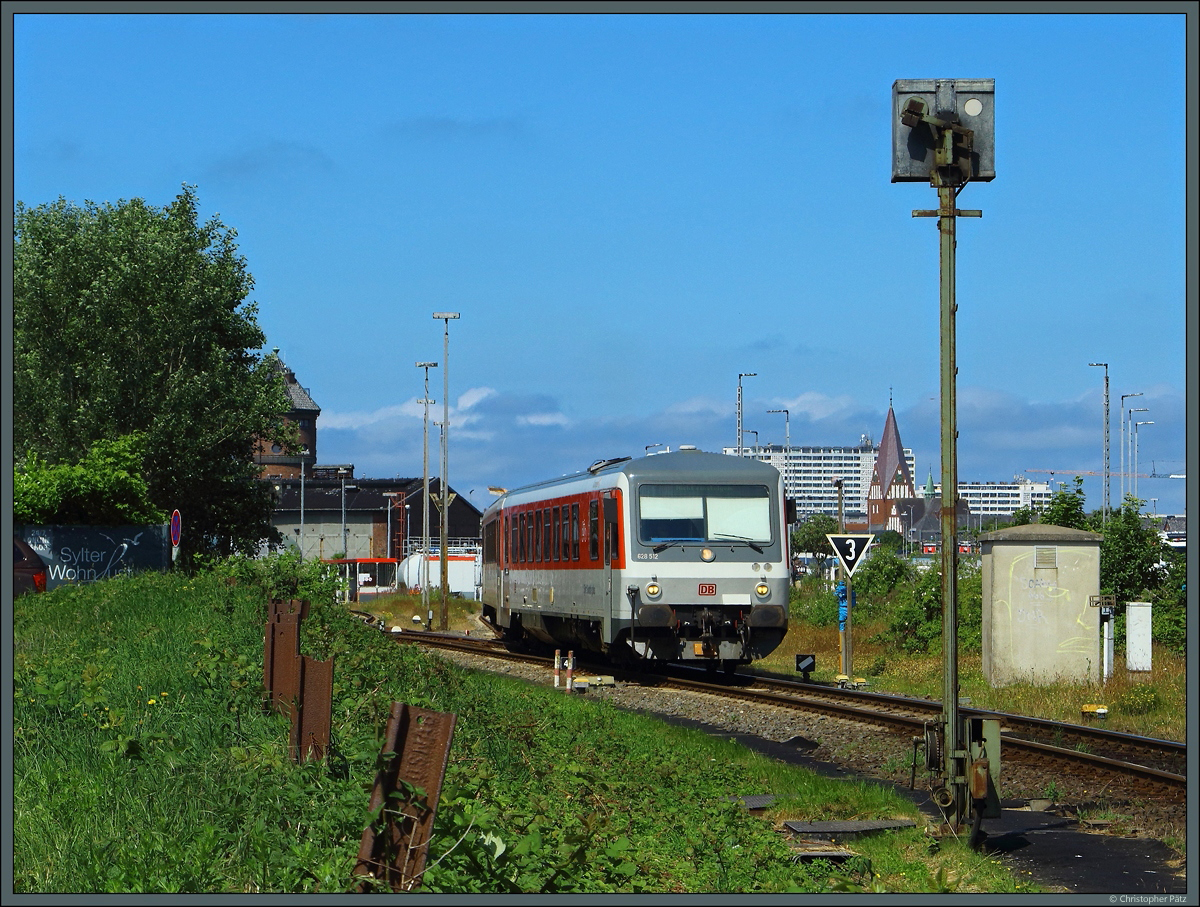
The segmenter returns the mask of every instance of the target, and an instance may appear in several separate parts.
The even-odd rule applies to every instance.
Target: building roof
[[[1103,541],[1103,536],[1099,533],[1048,524],[1023,524],[980,534],[978,538],[982,542],[1036,542],[1041,541],[1061,543],[1097,541]]]
[[[912,477],[909,471],[898,429],[893,408],[889,406],[884,429],[876,461],[872,483],[881,486],[881,497],[888,498],[890,489],[899,470],[903,487],[907,488],[915,496]]]
[[[299,385],[293,370],[288,367],[279,356],[279,348],[274,348],[272,352],[276,367],[283,375],[285,382],[285,388],[291,404],[292,411],[311,412],[318,415],[321,410],[312,398],[308,389]]]

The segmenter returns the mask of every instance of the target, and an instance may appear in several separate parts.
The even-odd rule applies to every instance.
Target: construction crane
[[[1186,474],[1178,474],[1170,473],[1158,474],[1155,465],[1155,461],[1152,460],[1152,471],[1150,477],[1155,478],[1159,478],[1186,479]],[[1167,461],[1170,462],[1179,462],[1177,461]]]
[[[1080,470],[1052,469],[1027,469],[1026,472],[1031,473],[1046,473],[1051,475],[1062,474],[1088,476],[1104,476],[1103,472]],[[1165,477],[1148,474],[1133,473],[1109,472],[1109,477]]]
[[[1110,472],[1109,477],[1144,478],[1159,478],[1186,479],[1186,474],[1162,473],[1157,473],[1152,460],[1152,470],[1151,474]],[[1049,469],[1027,469],[1026,472],[1031,473],[1062,474],[1084,476],[1104,476],[1103,472],[1081,470]]]

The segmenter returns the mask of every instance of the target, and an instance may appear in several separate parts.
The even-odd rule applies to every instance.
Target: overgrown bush
[[[934,653],[940,651],[942,634],[942,599],[940,571],[932,569],[918,575],[914,582],[899,587],[886,615],[887,628],[875,637],[875,641],[891,646],[908,653]],[[957,590],[958,638],[960,652],[980,652],[982,647],[982,575],[978,564],[959,562]]]
[[[1166,573],[1156,595],[1152,596],[1152,634],[1155,641],[1177,654],[1185,655],[1187,639],[1186,562],[1186,555],[1182,552],[1171,550],[1168,556]]]
[[[260,588],[267,600],[307,599],[314,604],[331,603],[336,600],[339,581],[335,567],[314,559],[303,560],[295,549],[287,549],[261,558],[235,556],[219,560],[212,567],[213,573],[235,583]]]
[[[789,609],[791,621],[810,623],[815,626],[828,626],[836,624],[838,620],[838,603],[836,594],[822,577],[810,576],[791,588]]]
[[[867,560],[858,567],[853,578],[853,585],[860,598],[867,596],[874,598],[881,598],[890,594],[897,586],[914,578],[916,572],[910,563],[893,548],[877,548],[869,553]]]

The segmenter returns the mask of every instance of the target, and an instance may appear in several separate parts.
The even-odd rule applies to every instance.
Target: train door
[[[509,597],[510,593],[510,568],[515,556],[515,547],[513,543],[513,533],[515,529],[515,522],[510,528],[510,515],[506,513],[503,517],[501,528],[499,567],[496,576],[497,623],[504,628],[510,625]]]
[[[612,492],[602,498],[603,514],[603,535],[602,539],[604,567],[603,569],[606,594],[604,598],[606,611],[611,615],[616,602],[613,591],[613,573],[615,565],[619,563],[619,551],[618,546],[620,541],[618,501]]]

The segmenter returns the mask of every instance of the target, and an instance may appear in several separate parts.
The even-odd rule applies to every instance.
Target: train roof
[[[661,480],[685,481],[695,483],[711,483],[728,481],[732,478],[763,481],[773,486],[779,479],[779,471],[769,464],[761,461],[685,448],[674,452],[649,455],[635,460],[627,457],[599,460],[586,470],[512,489],[494,503],[493,507],[506,499],[524,496],[532,492],[585,481],[591,478],[610,480],[599,484],[603,487],[611,487],[617,474],[624,474],[630,481]]]
[[[773,483],[778,480],[779,472],[766,462],[722,454],[704,452],[697,450],[685,449],[679,451],[648,456],[620,464],[616,469],[631,478],[640,480],[660,478],[685,479],[690,482],[700,483],[726,481],[732,476],[750,479],[758,478]]]

